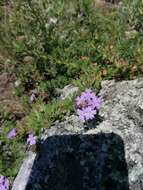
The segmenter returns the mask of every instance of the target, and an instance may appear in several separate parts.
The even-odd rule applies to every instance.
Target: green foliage
[[[141,0],[135,0],[129,1],[131,0],[125,0],[125,6],[126,6],[125,8],[127,12],[130,25],[138,31],[140,31],[142,34],[143,30],[143,1]]]
[[[64,117],[65,115],[69,114],[73,111],[74,107],[73,103],[73,99],[67,99],[63,101],[55,100],[53,100],[53,101],[46,105],[42,103],[38,102],[36,103],[30,113],[25,119],[25,126],[26,126],[30,129],[28,130],[33,130],[38,134],[40,134],[40,130],[43,128],[49,128],[56,120],[60,120],[61,121]]]
[[[61,57],[62,50],[64,45],[64,39],[61,38],[63,27],[65,23],[61,20],[64,19],[66,23],[68,19],[72,19],[71,17],[72,13],[68,12],[66,4],[62,1],[51,2],[47,0],[48,1],[35,2],[37,1],[13,1],[13,9],[8,15],[8,19],[6,20],[5,27],[7,31],[5,35],[3,29],[0,33],[1,38],[3,38],[4,46],[11,51],[12,49],[15,58],[14,69],[15,74],[16,73],[17,77],[22,79],[23,85],[25,86],[25,90],[29,90],[39,85],[39,81],[45,80],[51,80],[53,86],[52,91],[55,87],[53,80],[56,83],[60,77],[61,84],[65,85],[67,83],[65,78],[62,78],[63,73],[65,76],[67,72],[68,65],[65,64],[66,60],[63,60]],[[68,69],[67,79],[73,77],[77,74],[78,70],[73,70],[69,73],[70,69]],[[60,50],[60,54],[58,53]],[[61,87],[59,85],[56,86]]]
[[[48,128],[57,120],[63,120],[63,119],[66,114],[70,114],[74,110],[73,99],[67,99],[63,101],[54,100],[48,104],[44,104],[41,100],[37,101],[33,106],[28,116],[24,118],[23,122],[19,123],[15,124],[17,123],[12,122],[10,113],[6,113],[2,111],[1,110],[1,115],[0,119],[2,126],[2,133],[0,133],[0,155],[1,153],[0,162],[0,173],[7,176],[12,180],[13,180],[17,173],[22,161],[25,156],[26,140],[25,136],[26,137],[29,132],[32,132],[36,134],[36,135],[40,135],[41,129],[44,128]],[[7,135],[10,130],[15,127],[16,127],[18,132],[18,134],[16,138],[12,139],[7,139]]]
[[[0,153],[1,157],[0,158],[0,173],[9,177],[12,179],[14,179],[14,177],[16,177],[18,171],[23,159],[25,155],[24,154],[24,149],[23,144],[17,141],[5,140],[3,139],[1,142],[0,147]],[[0,139],[1,140],[1,137]]]
[[[124,13],[122,16],[117,10],[113,9],[104,11],[101,9],[96,9],[92,0],[83,1],[79,0],[77,1],[57,0],[53,1],[47,0],[40,1],[28,0],[14,0],[12,3],[12,10],[7,14],[7,18],[2,25],[4,29],[0,32],[0,36],[6,49],[12,51],[12,56],[13,62],[9,61],[10,69],[12,69],[16,76],[21,79],[24,88],[23,89],[25,93],[32,89],[39,88],[44,88],[51,96],[55,96],[55,88],[61,88],[71,81],[79,78],[80,73],[82,73],[82,67],[79,63],[79,60],[85,57],[92,63],[96,63],[103,67],[108,64],[114,65],[114,63],[121,58],[133,62],[136,58],[135,52],[138,45],[136,38],[132,39],[127,39],[125,33],[128,29],[127,21],[126,21]],[[128,6],[132,7],[128,2],[123,10],[128,10]],[[128,52],[124,51],[128,48]]]

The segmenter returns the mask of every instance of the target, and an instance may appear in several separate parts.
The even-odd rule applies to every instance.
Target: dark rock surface
[[[96,189],[103,190],[121,190],[119,189],[129,190],[127,165],[125,160],[124,149],[124,145],[122,139],[117,135],[113,133],[109,134],[100,133],[95,135],[70,135],[52,136],[42,143],[40,151],[35,160],[30,177],[26,190],[63,190],[92,190]]]
[[[141,80],[125,81],[117,83],[113,81],[104,81],[102,84],[102,89],[100,93],[103,103],[99,114],[104,120],[97,125],[92,124],[92,128],[87,130],[87,126],[79,121],[78,117],[75,114],[69,117],[65,117],[65,121],[60,123],[56,122],[54,126],[42,135],[43,143],[40,151],[37,155],[33,165],[26,190],[43,190],[47,189],[58,190],[60,189],[65,190],[74,190],[78,189],[93,190],[128,190],[126,189],[135,190],[143,190],[143,80]],[[17,190],[15,187],[13,190]]]

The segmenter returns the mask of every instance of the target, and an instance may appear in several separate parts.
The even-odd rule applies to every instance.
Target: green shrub
[[[125,0],[125,9],[127,12],[129,22],[132,27],[138,31],[140,31],[142,34],[143,30],[143,1],[141,0]]]
[[[67,22],[69,18],[72,24],[74,12],[77,9],[74,6],[74,11],[70,12],[72,4],[67,7],[67,4],[61,0],[59,1],[51,2],[50,0],[38,1],[40,2],[26,0],[22,1],[16,0],[12,2],[12,9],[8,15],[7,23],[3,23],[4,29],[0,31],[0,36],[3,41],[3,45],[8,50],[13,52],[15,62],[13,63],[14,65],[13,70],[17,77],[21,79],[24,86],[25,86],[25,90],[29,90],[38,86],[41,81],[56,81],[60,78],[62,86],[66,84],[64,77],[62,81],[62,77],[64,75],[69,79],[76,76],[79,70],[76,70],[77,67],[72,63],[71,67],[74,66],[74,71],[67,68],[69,64],[66,60],[62,58],[65,50],[63,49],[68,45],[69,47],[69,38],[67,41],[66,39],[71,29]],[[58,86],[58,82],[56,87],[56,84],[53,89]],[[66,36],[64,36],[65,30],[66,32]],[[67,27],[67,31],[64,28]]]
[[[25,155],[24,153],[25,147],[24,149],[23,143],[16,141],[6,140],[2,140],[0,146],[0,156],[1,154],[0,161],[0,173],[5,175],[9,177],[10,177],[11,181],[12,179],[13,181],[16,176],[20,166],[22,163],[22,159],[23,159]],[[1,137],[0,139],[1,141]]]
[[[40,133],[41,128],[48,128],[57,120],[62,121],[65,115],[70,113],[74,110],[73,99],[67,99],[63,101],[59,100],[54,100],[50,103],[46,105],[42,103],[38,102],[35,105],[28,116],[25,118],[25,122],[24,125],[28,128],[35,131],[37,134],[41,134]]]

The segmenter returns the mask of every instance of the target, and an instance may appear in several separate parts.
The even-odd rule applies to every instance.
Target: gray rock
[[[106,81],[102,83],[102,89],[100,95],[103,101],[102,108],[100,111],[100,115],[104,118],[104,122],[103,122],[98,126],[98,130],[109,133],[113,132],[121,136],[124,142],[125,150],[125,154],[126,160],[128,167],[129,182],[131,190],[141,190],[143,186],[143,81],[141,78],[140,80],[126,81],[116,83],[113,81]],[[91,134],[96,133],[96,129],[94,130],[90,130],[86,133]]]
[[[57,89],[57,91],[60,95],[60,99],[63,100],[67,98],[69,98],[73,96],[77,91],[78,93],[79,88],[74,86],[71,84],[70,84],[66,86],[62,89]]]
[[[54,126],[53,126],[49,129],[45,131],[46,132],[42,135],[41,139],[44,140],[51,136],[57,135],[61,135],[76,134],[82,134],[84,131],[84,123],[83,123],[79,120],[78,116],[74,115],[72,115],[69,117],[67,116],[63,122],[58,122],[58,123],[56,122]]]
[[[25,190],[27,183],[28,179],[29,179],[30,174],[34,161],[34,160],[36,156],[36,154],[32,152],[29,152],[28,156],[23,163],[17,176],[13,184],[12,190]]]
[[[106,81],[102,82],[102,88],[99,95],[100,95],[103,102],[99,114],[104,120],[91,125],[95,127],[90,128],[88,124],[83,124],[76,115],[72,115],[69,117],[65,117],[64,122],[56,122],[54,126],[53,126],[42,135],[42,143],[40,151],[35,160],[33,168],[27,169],[31,172],[26,190],[30,189],[37,190],[45,190],[46,188],[51,190],[64,189],[70,190],[78,188],[79,189],[94,189],[109,190],[104,186],[115,186],[110,188],[110,190],[142,190],[143,188],[143,79],[138,80],[117,82],[113,81]],[[22,168],[16,180],[20,184],[22,179],[24,179]],[[15,185],[13,190],[20,190]],[[84,180],[81,182],[81,173]],[[63,184],[68,184],[67,188]]]

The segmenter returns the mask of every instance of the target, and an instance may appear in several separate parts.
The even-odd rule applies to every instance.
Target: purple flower
[[[7,135],[8,140],[9,139],[12,139],[16,137],[17,133],[16,128],[13,128]]]
[[[86,91],[82,93],[80,97],[79,95],[76,99],[76,104],[77,106],[82,108],[85,107],[89,106],[93,108],[94,109],[99,109],[101,105],[101,101],[99,97],[96,96],[94,92],[91,91],[93,90],[88,89],[86,90],[84,90]]]
[[[77,113],[79,116],[80,120],[84,122],[90,120],[94,119],[95,115],[96,115],[97,111],[92,109],[91,107],[88,107],[81,110],[79,109],[78,108]]]
[[[35,94],[33,93],[29,98],[29,102],[31,105],[36,98]]]
[[[97,110],[99,110],[101,106],[101,99],[95,95],[95,94],[91,89],[87,89],[83,92],[82,93],[80,97],[79,95],[76,99],[76,103],[77,109],[78,107],[77,114],[78,114],[80,119],[83,121],[87,121],[93,119],[94,119],[95,116],[97,112]]]
[[[31,147],[31,145],[35,145],[36,143],[36,138],[37,140],[36,136],[32,135],[34,134],[29,134],[28,139],[27,137],[27,142]]]
[[[9,183],[9,180],[5,177],[1,175],[0,178],[0,190],[9,190],[9,185],[10,187]]]

